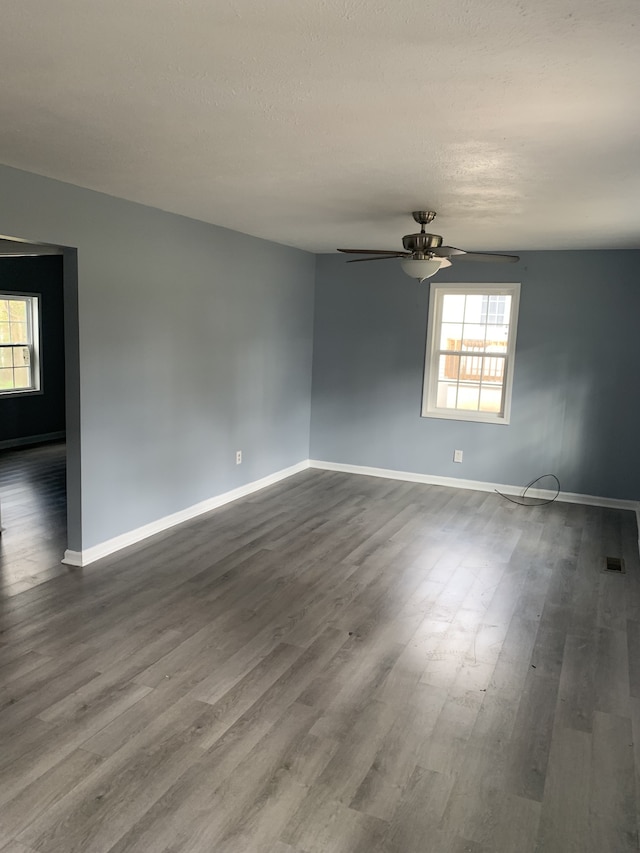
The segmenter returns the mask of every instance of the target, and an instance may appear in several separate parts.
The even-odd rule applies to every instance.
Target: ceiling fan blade
[[[366,254],[371,255],[380,255],[395,256],[399,257],[411,254],[406,252],[395,250],[375,250],[353,249],[337,249],[337,251],[344,253]]]
[[[514,263],[520,260],[519,256],[495,253],[470,252],[459,255],[455,255],[455,262],[462,260],[487,262],[508,263]]]
[[[398,257],[404,257],[404,255],[394,254],[389,254],[385,255],[377,255],[372,257],[364,258],[352,259],[347,261],[347,263],[364,262],[369,261],[373,261],[387,259],[395,259]]]
[[[482,252],[469,252],[453,247],[445,246],[441,246],[430,250],[434,256],[438,257],[453,258],[457,261],[461,260],[487,262],[496,262],[513,263],[520,260],[519,256],[498,253]]]
[[[435,257],[447,258],[467,254],[464,250],[449,246],[440,246],[436,247],[429,247],[428,252]]]

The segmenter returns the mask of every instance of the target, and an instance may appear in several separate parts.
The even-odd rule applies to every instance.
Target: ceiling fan
[[[513,263],[519,261],[519,256],[484,252],[467,252],[461,249],[442,245],[443,238],[439,235],[427,233],[424,227],[432,222],[436,215],[435,211],[414,211],[411,216],[422,227],[419,233],[405,235],[402,240],[405,251],[388,250],[341,249],[337,251],[345,253],[372,255],[374,257],[360,258],[351,260],[347,263],[400,258],[403,271],[408,275],[421,281],[432,276],[441,269],[452,265],[452,261],[481,261]]]

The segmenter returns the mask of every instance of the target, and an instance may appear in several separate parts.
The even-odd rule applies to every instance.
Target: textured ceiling
[[[433,229],[449,243],[471,250],[565,248],[640,247],[640,11],[637,0],[395,0],[108,0],[3,0],[0,34],[0,162],[308,250],[329,251],[339,245],[399,247],[401,235],[416,230],[408,212],[427,207],[439,213]]]

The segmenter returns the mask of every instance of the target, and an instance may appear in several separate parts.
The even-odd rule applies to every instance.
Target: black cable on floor
[[[556,475],[551,473],[547,473],[536,478],[526,485],[520,498],[516,498],[507,495],[496,489],[495,492],[507,500],[521,506],[545,506],[555,502],[560,493],[561,489],[560,481]],[[546,477],[550,477],[554,479],[556,483],[556,493],[552,498],[546,499],[540,499],[536,502],[530,502],[526,500],[526,496],[529,489]],[[533,501],[537,501],[534,497]]]

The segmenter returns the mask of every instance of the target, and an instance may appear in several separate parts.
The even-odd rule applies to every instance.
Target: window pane
[[[15,343],[28,343],[27,330],[27,323],[21,323],[11,322],[10,327],[11,341]]]
[[[479,403],[479,395],[480,389],[479,385],[473,384],[469,385],[465,384],[460,384],[458,390],[457,406],[455,407],[459,410],[472,411],[477,411]]]
[[[464,316],[465,294],[446,294],[443,298],[443,305],[442,322],[448,322],[461,323]]]
[[[502,384],[491,386],[483,383],[480,393],[480,403],[479,410],[483,412],[500,413],[502,406],[502,400],[503,388]]]
[[[0,343],[10,343],[10,324],[7,322],[0,322]]]
[[[0,368],[0,390],[12,389],[14,387],[13,382],[13,368]]]
[[[9,312],[9,317],[12,321],[26,323],[27,321],[27,306],[25,300],[8,300]]]
[[[457,387],[455,383],[442,382],[438,382],[437,387],[437,397],[436,404],[438,408],[442,408],[455,409],[456,405],[456,395]]]
[[[487,351],[500,352],[506,353],[508,342],[508,333],[509,327],[506,325],[488,325],[486,328],[486,347]]]
[[[0,368],[5,367],[13,367],[12,348],[8,347],[0,347]]]
[[[509,339],[509,327],[504,325],[497,325],[493,326],[487,326],[487,349],[496,352],[506,352]]]
[[[483,322],[498,324],[504,323],[509,317],[511,297],[506,295],[488,295],[483,297],[482,310],[481,318]]]
[[[483,370],[483,362],[484,360],[482,356],[466,355],[461,357],[460,372],[459,376],[460,380],[479,382],[481,381]]]
[[[465,312],[464,317],[465,323],[470,323],[477,324],[482,322],[482,310],[483,296],[480,294],[468,294],[466,298]]]
[[[457,383],[460,367],[460,356],[441,355],[439,361],[438,379],[442,380],[443,379],[451,380],[455,383]]]
[[[465,322],[463,330],[463,340],[462,349],[480,350],[480,351],[484,350],[485,342],[485,325],[466,324]]]
[[[462,324],[446,323],[442,323],[440,344],[439,348],[442,350],[459,350],[461,346],[462,331],[463,327]]]
[[[488,383],[493,384],[498,383],[502,383],[504,379],[505,359],[497,357],[484,357],[484,362],[482,379],[483,383]]]
[[[2,299],[0,302],[0,322],[5,322],[9,320],[9,313],[8,300]]]
[[[14,387],[17,389],[23,389],[31,387],[30,372],[29,367],[20,367],[14,369]]]

